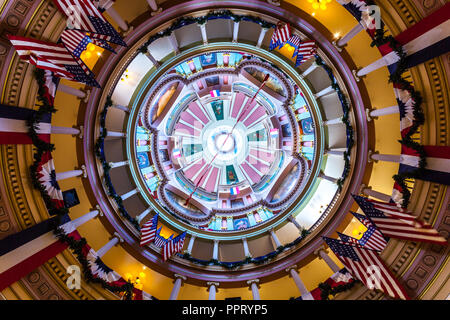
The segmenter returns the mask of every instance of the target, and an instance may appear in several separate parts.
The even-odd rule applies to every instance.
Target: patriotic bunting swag
[[[444,238],[434,229],[428,224],[419,220],[414,216],[397,207],[395,204],[377,201],[363,197],[354,195],[353,197],[363,211],[367,218],[371,220],[384,236],[411,241],[426,242],[435,243],[441,245],[448,245],[448,241]]]
[[[322,283],[320,283],[318,287],[314,289],[310,292],[314,300],[328,300],[330,294],[333,295],[344,290],[350,289],[357,282],[345,268],[333,274],[332,276]],[[301,297],[296,300],[302,300]]]
[[[379,290],[396,299],[410,300],[408,296],[403,288],[385,265],[384,263],[376,251],[364,248],[358,245],[347,244],[339,240],[323,237],[324,240],[350,273],[364,284],[367,288],[372,289]]]
[[[49,196],[53,208],[65,208],[62,192],[56,180],[56,175],[54,163],[50,151],[46,151],[42,156],[37,168],[37,178],[40,183],[45,189],[46,194]],[[54,214],[51,211],[50,214]]]
[[[33,142],[29,134],[29,124],[38,117],[37,112],[31,109],[16,107],[0,104],[0,144],[32,144]],[[38,123],[35,126],[35,131],[39,139],[48,143],[50,142],[51,120],[51,114],[47,113],[40,118]]]
[[[53,257],[67,248],[67,244],[60,242],[54,237],[53,232],[54,228],[58,225],[58,218],[54,217],[0,240],[0,291],[6,288],[15,282],[19,280]],[[62,223],[66,223],[70,220],[67,215],[62,218]],[[28,249],[33,248],[33,250]]]
[[[407,69],[448,52],[450,47],[450,38],[448,32],[450,25],[450,2],[395,37],[384,35],[384,25],[380,18],[379,11],[372,0],[338,0],[364,27],[373,40],[372,46],[376,45],[382,55],[382,62],[388,67],[390,74],[389,81],[393,83],[396,98],[399,105],[402,152],[406,157],[412,156],[417,157],[414,161],[414,165],[400,165],[399,173],[394,176],[394,185],[392,195],[392,200],[405,209],[408,205],[410,194],[405,181],[410,178],[436,182],[449,185],[448,170],[443,170],[442,164],[446,162],[441,160],[436,170],[427,167],[428,157],[435,157],[431,149],[428,155],[424,147],[410,138],[417,132],[420,125],[424,123],[424,115],[421,108],[422,98],[403,74]],[[438,159],[448,159],[448,150],[445,155],[439,154]]]

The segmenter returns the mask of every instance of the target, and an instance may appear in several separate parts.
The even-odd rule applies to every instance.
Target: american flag
[[[74,29],[89,33],[89,36],[96,39],[108,41],[122,46],[126,46],[126,44],[118,33],[104,17],[91,0],[54,0],[55,3],[62,12],[70,19],[69,21]]]
[[[167,242],[163,247],[163,260],[166,261],[175,253],[181,252],[181,251],[183,247],[186,234],[186,230],[184,232],[173,239],[168,241]]]
[[[273,33],[269,47],[269,51],[274,49],[278,46],[281,47],[285,42],[289,40],[290,36],[290,28],[289,24],[283,24],[279,23],[275,29],[274,33]]]
[[[114,50],[110,47],[106,41],[92,38],[88,36],[84,33],[78,30],[72,29],[65,29],[61,35],[61,40],[65,46],[68,50],[70,52],[77,57],[80,57],[81,53],[86,49],[89,43],[90,43],[108,50],[114,53]]]
[[[78,58],[73,57],[63,44],[57,44],[38,40],[30,38],[8,35],[8,37],[21,59],[25,60],[30,63],[41,69],[52,71],[55,76],[87,84],[91,86],[100,87],[89,68]]]
[[[377,227],[383,234],[384,236],[402,239],[412,241],[419,241],[435,243],[442,245],[448,245],[448,241],[444,238],[434,229],[428,224],[419,220],[414,216],[408,213],[403,212],[403,209],[397,207],[396,204],[377,201],[359,196],[353,195],[354,198],[367,217],[369,217]]]
[[[172,239],[173,237],[173,235],[172,235],[167,239],[163,237],[160,234],[160,232],[162,228],[161,226],[156,232],[155,239],[154,238],[154,243],[157,247],[162,248],[166,242]]]
[[[156,235],[156,231],[158,220],[158,215],[157,213],[154,217],[142,225],[141,230],[141,237],[140,246],[143,246],[151,242],[155,239]]]
[[[293,35],[288,39],[286,43],[290,45],[296,49],[297,49],[301,42],[302,42],[301,38],[297,35]],[[295,51],[294,50],[294,54],[293,57],[295,55]]]
[[[340,240],[323,237],[323,238],[330,248],[344,265],[347,270],[355,277],[361,281],[368,289],[377,289],[394,298],[399,299],[408,300],[410,299],[403,288],[398,282],[386,266],[376,251],[362,248],[361,246],[356,245],[346,244]]]
[[[384,236],[376,227],[369,218],[363,215],[353,212],[351,212],[355,218],[357,218],[368,230],[364,233],[362,237],[359,241],[359,244],[366,247],[366,248],[381,251],[387,246],[387,242]]]
[[[297,67],[314,56],[316,54],[317,48],[317,47],[314,41],[309,40],[305,41],[302,41],[295,52],[293,57],[297,56],[295,66]]]

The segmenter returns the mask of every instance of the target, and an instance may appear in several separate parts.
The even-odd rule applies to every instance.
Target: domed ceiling
[[[408,209],[435,226],[443,236],[450,232],[443,217],[450,198],[446,186],[402,174],[397,160],[389,161],[417,143],[446,146],[447,123],[438,114],[449,116],[442,98],[446,72],[439,57],[426,65],[405,70],[402,80],[409,79],[431,101],[425,112],[430,121],[421,130],[416,122],[420,109],[409,110],[420,100],[414,89],[393,85],[392,68],[378,62],[385,48],[371,28],[365,28],[354,17],[364,1],[202,1],[135,1],[131,7],[127,1],[99,1],[102,14],[112,25],[116,38],[110,45],[88,33],[89,42],[77,56],[91,69],[100,87],[81,86],[63,78],[54,89],[56,110],[49,125],[55,149],[48,152],[47,174],[39,181],[51,181],[37,191],[25,175],[35,168],[39,144],[2,146],[3,173],[8,172],[1,187],[0,203],[18,231],[52,218],[45,192],[55,192],[65,219],[71,221],[77,234],[78,255],[63,250],[40,268],[60,281],[47,296],[86,299],[119,299],[125,289],[140,299],[193,299],[242,297],[248,299],[282,299],[321,299],[337,292],[325,291],[323,283],[339,285],[346,290],[335,297],[342,299],[384,299],[382,292],[370,290],[343,271],[344,264],[324,242],[323,237],[342,238],[347,234],[359,241],[372,230],[351,212],[364,213],[351,196],[359,194],[387,202],[409,202]],[[409,295],[421,298],[446,291],[433,285],[448,271],[448,248],[390,239],[381,253],[384,261],[407,289]],[[0,63],[11,63],[2,74],[4,103],[20,106],[39,99],[34,109],[40,110],[44,80],[31,78],[33,67],[10,53],[5,61],[0,46]],[[29,24],[22,23],[16,34],[35,33],[37,38],[57,42],[67,21],[52,1],[33,3]],[[60,288],[65,266],[76,264],[82,253],[91,272],[108,284],[121,285],[118,290],[83,289],[76,292]],[[410,0],[407,5],[378,3],[389,33],[397,34],[433,11]],[[169,255],[166,244],[181,237],[181,245]],[[22,282],[34,294],[34,284],[35,274]],[[143,243],[150,224],[156,240]],[[403,127],[408,121],[415,124],[405,139]],[[20,290],[5,290],[2,296],[20,296]],[[281,38],[288,29],[289,38],[274,44],[274,34]],[[405,113],[391,105],[404,103],[409,108]],[[0,15],[10,11],[9,4],[0,7]],[[308,44],[308,52],[300,53],[302,43]],[[27,210],[19,208],[26,198]],[[4,206],[7,196],[15,200]]]

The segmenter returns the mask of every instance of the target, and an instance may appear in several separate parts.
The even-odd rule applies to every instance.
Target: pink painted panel
[[[250,150],[250,154],[264,161],[271,163],[274,161],[275,155],[272,153],[263,151],[259,149],[255,149],[253,148],[251,149]]]
[[[204,127],[203,123],[199,121],[190,114],[188,112],[184,111],[183,113],[182,111],[180,118],[192,125],[199,130],[200,130]]]
[[[236,94],[232,111],[231,116],[233,118],[237,118],[238,113],[245,99],[245,95],[244,94],[239,92],[239,93]]]
[[[260,178],[259,174],[246,163],[245,162],[240,165],[242,168],[250,178],[254,184],[260,180]]]
[[[215,167],[213,167],[213,170],[207,182],[205,187],[206,191],[211,192],[213,192],[215,187],[216,182],[219,171],[219,169]]]
[[[200,136],[200,131],[198,130],[194,130],[194,128],[188,126],[182,123],[177,123],[175,126],[176,131],[180,132],[180,131],[184,133],[185,134],[187,134],[195,136]]]
[[[202,168],[205,163],[205,160],[203,159],[199,159],[201,160],[197,160],[197,162],[189,168],[186,170],[184,170],[185,174],[185,176],[189,179],[190,179]]]
[[[207,124],[209,121],[208,117],[205,114],[203,110],[199,107],[197,103],[193,102],[189,104],[188,109],[194,114],[205,124]]]
[[[251,125],[260,118],[266,114],[265,108],[259,105],[255,111],[251,114],[247,120],[245,120],[244,125],[248,127]]]
[[[248,101],[246,105],[242,107],[241,114],[238,116],[241,122],[242,121],[246,118],[246,116],[250,114],[250,113],[255,107],[257,103],[258,102],[254,101],[251,103]]]
[[[267,165],[263,163],[258,159],[256,159],[252,157],[247,156],[246,161],[256,168],[257,170],[263,174],[266,174],[268,171],[270,167]]]

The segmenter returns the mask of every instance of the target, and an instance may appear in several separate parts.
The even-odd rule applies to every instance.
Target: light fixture
[[[330,0],[308,0],[308,2],[312,4],[313,9],[316,10],[320,9],[324,11],[325,10],[327,9],[327,3],[329,3],[332,1]],[[312,14],[314,17],[315,13],[315,12],[313,12]]]
[[[138,272],[140,273],[136,276],[134,276],[130,273],[127,273],[124,275],[126,280],[132,283],[136,289],[142,290],[145,281],[146,275],[144,272]]]

